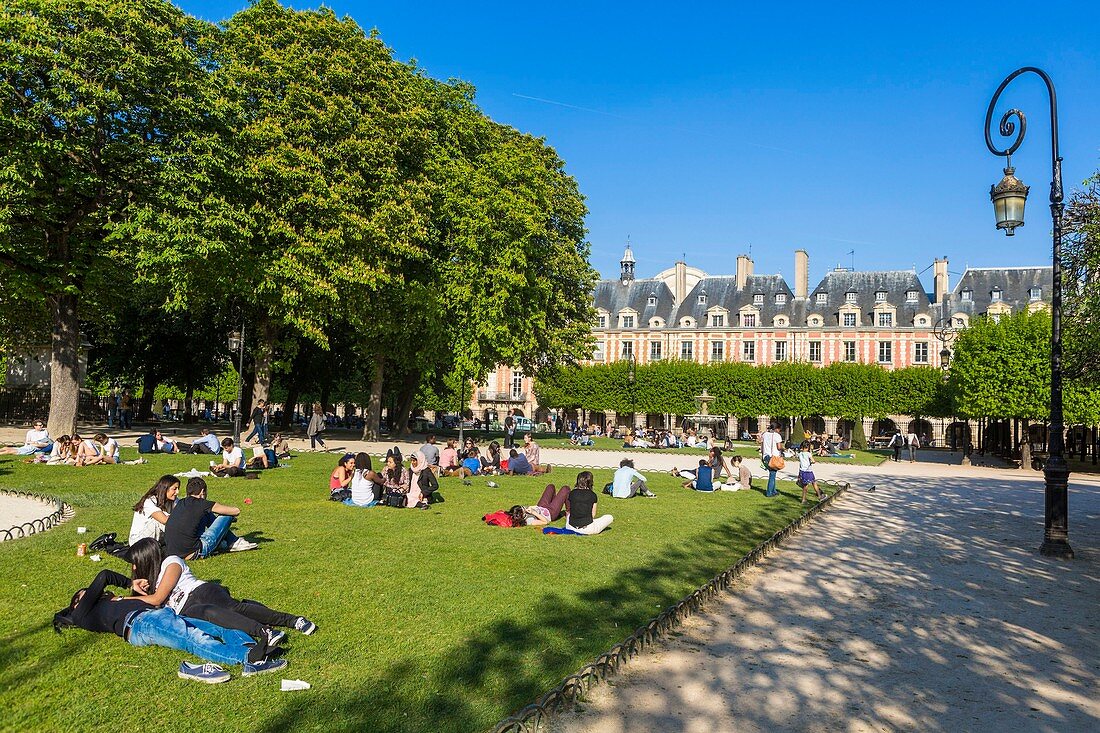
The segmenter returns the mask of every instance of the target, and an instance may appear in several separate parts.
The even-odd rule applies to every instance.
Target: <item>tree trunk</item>
[[[79,403],[80,377],[79,368],[79,326],[77,310],[77,298],[75,294],[66,293],[56,296],[52,301],[53,329],[51,339],[51,361],[50,410],[48,418],[48,431],[53,437],[76,432]]]
[[[373,367],[370,396],[366,411],[363,440],[374,441],[380,440],[380,425],[382,409],[382,397],[384,370],[384,357],[380,354],[376,354]],[[391,425],[391,435],[395,434],[396,426]]]
[[[395,413],[392,417],[393,421],[391,428],[391,437],[398,437],[408,435],[409,431],[408,423],[416,393],[421,377],[421,372],[414,370],[405,375],[400,388]]]
[[[142,396],[138,403],[138,408],[135,417],[139,420],[148,420],[152,414],[152,406],[154,399],[155,390],[159,383],[162,376],[157,364],[150,363],[146,365],[143,377],[143,387]]]
[[[258,342],[255,352],[255,375],[252,392],[252,398],[257,402],[262,399],[266,402],[269,398],[272,373],[272,366],[278,334],[278,328],[269,317],[265,317],[257,324]]]
[[[194,421],[193,403],[194,397],[194,388],[190,381],[186,384],[184,411],[184,423],[193,423]]]

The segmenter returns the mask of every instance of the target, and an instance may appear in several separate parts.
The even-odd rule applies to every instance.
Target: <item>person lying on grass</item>
[[[89,549],[93,551],[104,551],[112,555],[129,561],[128,556],[129,548],[140,540],[146,538],[151,538],[158,543],[162,541],[164,528],[178,495],[181,483],[177,477],[170,475],[164,475],[149,489],[143,495],[133,507],[134,514],[128,538],[128,543],[115,543],[116,533],[106,533],[98,537],[89,544]]]
[[[490,525],[508,527],[543,526],[559,519],[562,515],[568,500],[570,486],[564,486],[556,490],[553,484],[548,483],[536,505],[532,506],[516,505],[507,510],[502,510],[483,516],[483,521]]]
[[[226,682],[230,677],[219,665],[242,665],[245,676],[274,671],[287,667],[287,660],[268,655],[268,646],[256,642],[243,631],[228,629],[203,620],[182,617],[170,608],[155,608],[141,598],[118,597],[105,590],[108,585],[127,589],[132,587],[132,580],[111,570],[102,570],[88,587],[80,589],[71,597],[70,605],[54,614],[53,625],[56,632],[74,626],[88,631],[117,634],[133,646],[161,646],[187,652],[213,663],[209,665],[193,665],[183,661],[177,674],[181,677],[209,683]]]
[[[228,629],[241,630],[257,641],[257,646],[266,646],[265,654],[270,655],[285,637],[285,632],[272,627],[292,628],[306,635],[313,634],[317,625],[302,616],[276,611],[254,600],[239,601],[233,598],[225,587],[216,582],[197,579],[183,560],[176,556],[166,556],[160,544],[150,538],[144,538],[130,547],[130,559],[132,563],[132,590],[140,598],[153,607],[166,606],[181,616],[204,620]]]

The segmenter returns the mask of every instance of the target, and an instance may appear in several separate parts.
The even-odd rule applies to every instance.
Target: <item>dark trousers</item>
[[[506,432],[504,440],[504,448],[513,448],[515,445],[515,441],[514,432]]]
[[[894,453],[893,460],[898,462],[900,458],[901,446],[900,444],[895,444],[893,448]]]
[[[265,626],[294,627],[297,616],[273,610],[258,602],[250,600],[238,601],[232,598],[224,586],[211,582],[203,582],[189,596],[179,615],[202,619],[226,628],[241,630],[257,639],[265,638]]]
[[[197,443],[181,449],[180,453],[199,454],[204,454],[213,455],[213,451],[204,443]]]
[[[555,521],[562,516],[563,510],[569,494],[570,487],[563,486],[555,492],[555,488],[552,483],[546,486],[541,497],[537,503],[538,506],[548,509],[551,515],[551,521]]]

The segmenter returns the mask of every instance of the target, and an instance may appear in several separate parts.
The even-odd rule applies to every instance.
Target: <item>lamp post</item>
[[[636,429],[637,420],[636,419],[636,395],[635,391],[636,369],[636,360],[633,349],[628,356],[628,372],[627,376],[631,397],[631,409],[632,429]]]
[[[241,419],[241,414],[243,391],[243,381],[244,325],[242,320],[241,330],[230,333],[228,339],[228,346],[231,353],[237,351],[239,356],[238,369],[238,385],[235,409],[234,414],[234,445],[240,445]]]
[[[1069,470],[1064,458],[1064,421],[1063,417],[1061,321],[1062,299],[1061,255],[1062,218],[1064,209],[1061,168],[1058,140],[1057,104],[1055,91],[1051,78],[1043,71],[1035,67],[1023,67],[1013,72],[1001,82],[990,102],[985,121],[985,139],[990,153],[1007,159],[1003,180],[991,188],[990,195],[995,211],[997,228],[1012,236],[1015,228],[1023,226],[1024,207],[1029,189],[1014,176],[1010,155],[1020,147],[1026,132],[1026,119],[1023,112],[1014,108],[1004,113],[999,124],[999,134],[1003,137],[1017,136],[1007,148],[1000,150],[993,143],[990,126],[996,104],[1003,90],[1017,77],[1026,73],[1034,73],[1042,79],[1048,92],[1050,111],[1052,178],[1049,197],[1053,228],[1052,272],[1050,422],[1049,457],[1045,465],[1045,528],[1040,553],[1045,556],[1072,558],[1074,553],[1068,542],[1068,488]],[[1019,122],[1019,133],[1013,118]]]

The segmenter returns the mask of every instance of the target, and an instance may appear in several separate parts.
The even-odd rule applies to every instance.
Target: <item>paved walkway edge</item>
[[[576,673],[565,678],[559,685],[493,727],[493,733],[528,733],[545,730],[550,720],[573,706],[589,689],[617,673],[622,666],[677,628],[689,617],[700,612],[721,593],[726,592],[745,571],[759,563],[785,540],[803,528],[828,508],[851,487],[847,482],[819,481],[823,485],[834,487],[835,491],[824,500],[759,544],[737,562],[636,630],[622,642],[618,643]]]
[[[26,492],[0,489],[0,496],[40,503],[44,512],[48,512],[44,516],[13,526],[8,529],[0,529],[0,542],[21,538],[45,531],[73,517],[74,511],[71,506],[56,497]]]

